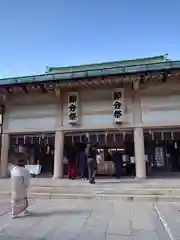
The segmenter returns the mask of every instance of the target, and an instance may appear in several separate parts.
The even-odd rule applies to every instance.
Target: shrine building
[[[8,160],[12,151],[25,151],[28,156],[28,164],[35,164],[40,163],[42,167],[42,173],[59,179],[66,175],[66,169],[64,165],[65,147],[67,141],[77,144],[88,138],[97,145],[103,156],[103,162],[98,175],[113,175],[112,164],[110,157],[113,151],[121,151],[123,156],[122,171],[123,176],[131,175],[141,179],[154,174],[163,174],[180,173],[180,61],[169,60],[167,55],[139,59],[66,67],[48,67],[45,73],[38,75],[26,76],[0,79],[1,133],[1,148],[0,177],[8,177]]]

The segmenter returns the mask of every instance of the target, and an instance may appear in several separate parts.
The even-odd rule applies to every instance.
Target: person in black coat
[[[97,148],[96,150],[96,145],[89,144],[88,149],[88,170],[89,180],[91,184],[95,184],[95,179],[97,171],[97,161],[96,157],[98,153]]]
[[[114,164],[115,170],[115,175],[117,179],[119,179],[121,175],[121,167],[122,159],[122,155],[120,151],[115,151],[112,156],[112,160]]]
[[[85,151],[86,147],[86,144],[82,142],[80,144],[80,151],[79,158],[80,162],[79,160],[80,175],[82,179],[88,179],[88,171],[87,160],[87,156]]]

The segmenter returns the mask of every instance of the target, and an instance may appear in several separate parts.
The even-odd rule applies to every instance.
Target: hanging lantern
[[[116,142],[116,139],[115,132],[113,132],[113,141]]]
[[[126,137],[126,133],[124,131],[123,133],[123,141],[124,141]]]
[[[174,140],[174,132],[172,130],[171,135],[171,139]]]
[[[99,136],[96,132],[96,143],[99,143]]]
[[[74,144],[74,136],[72,136],[72,144]]]
[[[51,146],[47,145],[46,152],[46,154],[49,154],[50,152],[50,147]]]
[[[24,144],[26,144],[26,136],[24,134]]]
[[[108,132],[106,132],[105,135],[105,142],[107,145],[107,142]]]
[[[151,133],[152,139],[153,141],[154,139],[154,132]]]
[[[150,128],[149,130],[149,135],[153,136],[152,135],[152,132]]]
[[[161,132],[161,139],[164,140],[164,132]]]

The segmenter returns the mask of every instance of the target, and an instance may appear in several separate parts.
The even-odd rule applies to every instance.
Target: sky
[[[180,0],[110,0],[29,0],[0,0],[0,78],[15,76],[20,76],[45,73],[46,66],[67,66],[101,62],[123,60],[165,54],[169,53],[169,58],[173,60],[180,60]]]

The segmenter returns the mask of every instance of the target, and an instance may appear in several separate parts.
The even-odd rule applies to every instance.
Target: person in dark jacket
[[[82,142],[80,144],[80,152],[79,156],[80,160],[80,165],[79,163],[80,167],[79,165],[80,169],[80,174],[82,179],[88,179],[88,171],[87,160],[87,156],[85,151],[86,147],[86,144]]]
[[[96,147],[96,145],[88,144],[88,170],[89,180],[91,184],[95,184],[95,180],[97,169],[97,161],[96,157],[98,153]]]
[[[75,145],[70,144],[72,145],[68,145],[66,149],[66,156],[68,160],[68,175],[69,179],[75,179],[76,177],[76,150],[74,146]]]
[[[117,179],[119,179],[121,175],[121,169],[122,157],[122,153],[121,155],[120,151],[115,151],[112,156],[112,160],[114,164],[115,170],[115,175]]]

